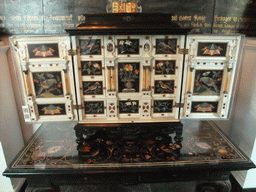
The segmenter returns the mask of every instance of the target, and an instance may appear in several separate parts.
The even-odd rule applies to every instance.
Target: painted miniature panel
[[[84,81],[82,82],[83,86],[83,95],[103,95],[103,82],[101,81]]]
[[[156,41],[156,49],[155,54],[177,54],[177,39],[163,38],[157,38]]]
[[[84,110],[85,114],[104,114],[104,101],[85,101],[84,104],[84,108],[85,108]]]
[[[115,50],[114,45],[113,43],[108,43],[107,46],[107,52],[111,52],[111,53]]]
[[[218,102],[201,101],[200,102],[196,101],[195,101],[192,102],[191,113],[217,113],[218,109]]]
[[[227,52],[227,45],[228,43],[209,42],[199,42],[198,45],[198,49],[197,56],[212,57],[225,57]]]
[[[27,45],[28,47],[29,58],[34,59],[51,58],[58,58],[59,56],[59,50],[58,43],[53,43],[51,44],[29,44]]]
[[[119,64],[118,62],[118,88],[119,92],[139,92],[139,91],[140,85],[139,87],[140,79],[140,63],[136,62],[124,63],[120,62]]]
[[[153,106],[154,104],[153,112],[156,113],[172,113],[173,111],[173,100],[154,100],[153,103],[154,103]]]
[[[66,109],[65,104],[39,104],[37,105],[38,109],[39,116],[49,116],[62,115],[66,115]]]
[[[175,82],[175,80],[155,80],[155,84],[154,82],[155,88],[154,88],[155,90],[155,94],[174,94]]]
[[[139,53],[140,42],[139,39],[119,39],[117,40],[118,48],[118,54],[121,55],[138,55]]]
[[[120,114],[125,113],[138,113],[139,111],[139,101],[137,100],[127,100],[125,101],[119,101],[119,112]]]
[[[145,53],[146,52],[147,53],[151,51],[151,44],[147,43],[145,43],[143,47]]]
[[[82,76],[89,76],[100,75],[98,76],[102,75],[102,61],[81,61],[81,66]]]
[[[155,63],[155,75],[175,75],[176,64],[176,60],[156,60]]]
[[[80,52],[81,55],[101,55],[102,53],[101,49],[102,45],[101,39],[94,39],[90,38],[88,39],[81,39],[79,40]]]
[[[223,74],[223,70],[196,70],[195,73],[194,85],[193,94],[196,95],[220,95],[221,85],[222,87]]]
[[[32,74],[34,86],[34,91],[35,93],[37,98],[43,98],[58,97],[62,97],[64,96],[63,89],[63,83],[61,72],[34,72]]]

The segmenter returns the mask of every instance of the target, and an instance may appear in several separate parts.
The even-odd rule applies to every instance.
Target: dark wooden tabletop
[[[184,124],[182,147],[180,151],[180,156],[177,160],[164,161],[121,163],[110,161],[91,162],[79,160],[78,155],[75,132],[74,130],[75,122],[69,123],[47,123],[42,125],[34,135],[26,146],[8,167],[3,174],[8,177],[25,177],[28,175],[36,175],[49,174],[60,175],[64,173],[75,174],[79,174],[107,172],[124,172],[122,171],[135,172],[141,171],[145,172],[150,171],[172,170],[181,171],[188,170],[196,172],[202,170],[223,170],[227,171],[242,170],[247,170],[255,167],[252,161],[239,149],[211,122],[203,121],[205,122],[189,122]]]

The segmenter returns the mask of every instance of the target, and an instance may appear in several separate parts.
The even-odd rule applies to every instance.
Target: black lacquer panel
[[[225,57],[227,53],[227,43],[223,43],[211,42],[203,43],[205,42],[202,42],[198,43],[198,51],[197,56],[212,57]]]
[[[129,113],[138,113],[139,111],[139,101],[137,100],[130,100],[128,101],[119,101],[119,112],[120,114],[124,113],[128,114]]]
[[[176,60],[156,60],[155,63],[155,75],[167,75],[165,74],[171,75],[175,75],[176,65]]]
[[[58,58],[59,56],[59,48],[57,43],[53,43],[55,44],[28,44],[28,48],[29,58],[34,59],[51,58]]]
[[[85,114],[104,114],[104,101],[85,101],[84,104],[84,108]]]
[[[41,98],[58,97],[62,97],[64,96],[63,91],[62,79],[61,72],[34,72],[36,73],[32,73],[34,86],[34,90],[36,97]]]
[[[196,70],[195,72],[194,87],[193,94],[196,95],[220,95],[221,85],[222,87],[223,75],[223,70]]]
[[[37,105],[38,109],[39,116],[43,116],[58,115],[66,115],[66,109],[65,104],[39,104]]]
[[[218,107],[218,102],[212,102],[206,101],[200,102],[194,101],[192,102],[191,113],[217,113]]]
[[[197,30],[202,33],[227,34],[237,32],[243,33],[249,36],[255,36],[256,32],[255,25],[255,16],[254,12],[256,5],[255,0],[250,1],[228,0],[223,1],[221,0],[213,1],[215,0],[195,0],[197,1],[183,0],[171,1],[165,0],[160,3],[156,0],[139,0],[138,5],[142,7],[142,13],[172,13],[173,15],[172,20],[178,24],[183,28],[192,28]],[[79,0],[75,1],[60,0],[54,1],[47,0],[45,1],[34,0],[36,1],[7,1],[0,3],[0,29],[6,31],[11,34],[61,34],[65,33],[65,29],[69,29],[76,28],[77,25],[85,21],[83,14],[88,13],[105,13],[110,2],[106,0],[84,1]]]
[[[81,66],[82,70],[81,68],[82,74],[84,76],[100,75],[102,75],[102,61],[81,61]]]
[[[136,62],[132,62],[128,63],[119,62],[118,65],[118,88],[119,92],[139,92],[140,72],[140,63]]]

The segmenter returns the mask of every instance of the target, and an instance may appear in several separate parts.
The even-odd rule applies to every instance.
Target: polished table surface
[[[183,125],[183,136],[182,147],[180,151],[180,157],[175,160],[166,161],[138,162],[121,163],[108,161],[104,162],[87,161],[79,160],[78,155],[75,131],[74,130],[75,122],[69,123],[47,123],[42,125],[33,136],[30,141],[3,173],[6,177],[22,177],[27,178],[28,182],[31,187],[39,186],[44,187],[43,181],[49,185],[56,185],[84,183],[98,183],[111,181],[124,183],[149,182],[178,181],[205,180],[225,180],[229,178],[230,171],[241,170],[247,170],[255,167],[252,161],[225,136],[213,122],[209,121],[204,121],[200,122],[185,122]]]

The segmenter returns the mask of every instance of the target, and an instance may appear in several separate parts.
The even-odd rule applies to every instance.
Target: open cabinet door
[[[64,121],[76,120],[77,116],[73,110],[73,106],[76,105],[73,72],[73,68],[71,58],[68,54],[68,50],[70,49],[70,41],[68,36],[56,36],[52,37],[48,36],[27,37],[21,36],[11,37],[10,41],[12,44],[12,53],[18,80],[21,84],[20,89],[20,95],[23,101],[22,106],[24,117],[26,122]]]
[[[71,36],[73,49],[77,53],[73,56],[77,93],[77,106],[80,123],[119,123],[142,122],[164,122],[179,121],[179,108],[175,105],[180,102],[180,97],[183,57],[183,53],[180,53],[180,49],[184,49],[185,35],[84,35],[80,36]]]
[[[181,118],[204,119],[202,118],[212,119],[227,119],[230,114],[230,109],[232,104],[234,89],[236,84],[239,60],[238,54],[241,46],[241,36],[236,36],[192,35],[188,35],[187,42],[188,55],[186,57],[184,68],[184,76],[182,100],[184,106],[181,110]]]

